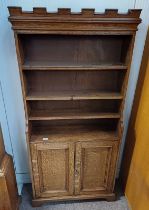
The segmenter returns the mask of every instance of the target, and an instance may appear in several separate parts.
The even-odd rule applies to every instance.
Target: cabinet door
[[[48,197],[53,196],[72,195],[74,190],[74,157],[74,145],[70,143],[41,143],[37,144],[32,144],[31,147],[32,164],[33,170],[33,177],[36,197]]]
[[[118,142],[110,141],[100,141],[96,142],[80,142],[76,144],[76,151],[75,172],[75,193],[76,195],[83,194],[85,195],[90,194],[95,194],[108,193],[113,191],[114,179],[116,162],[118,149]]]

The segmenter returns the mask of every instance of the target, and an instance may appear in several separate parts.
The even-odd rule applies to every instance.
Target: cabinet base
[[[32,202],[32,206],[35,207],[39,207],[45,203],[47,203],[51,201],[59,201],[74,200],[85,200],[89,199],[87,200],[98,199],[105,200],[109,202],[115,201],[116,200],[116,196],[115,193],[111,193],[111,194],[94,195],[87,195],[71,196],[65,196],[59,197],[43,198],[33,199]]]

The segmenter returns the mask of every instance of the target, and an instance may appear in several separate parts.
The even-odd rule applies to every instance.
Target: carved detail
[[[35,8],[33,8],[33,11],[28,12],[24,11],[23,12],[21,7],[8,7],[10,15],[11,16],[19,15],[32,16],[35,14],[42,14],[48,16],[63,15],[70,15],[75,17],[76,16],[84,17],[86,16],[99,18],[103,17],[108,18],[112,17],[119,18],[125,18],[123,17],[130,18],[139,18],[141,11],[140,9],[136,9],[128,10],[128,12],[123,14],[118,13],[118,9],[106,9],[104,13],[97,13],[96,14],[95,9],[82,9],[81,12],[75,13],[74,12],[72,13],[70,8],[58,8],[58,11],[56,12],[47,12],[46,8],[39,7]]]
[[[34,8],[33,9],[33,13],[35,14],[42,15],[46,15],[47,11],[46,8],[40,8],[36,7]]]
[[[19,15],[22,14],[22,8],[20,7],[8,7],[9,12],[11,16],[15,15]]]
[[[58,13],[57,11],[58,15],[70,15],[71,13],[71,9],[69,8],[58,8]]]
[[[141,11],[141,9],[135,9],[133,10],[128,10],[128,15],[135,18],[139,18]]]
[[[82,9],[81,13],[83,16],[87,16],[85,15],[90,16],[94,16],[95,14],[95,9]]]
[[[88,33],[94,33],[96,31],[97,34],[102,32],[106,33],[106,31],[111,31],[111,33],[115,33],[115,31],[127,32],[134,33],[137,29],[137,27],[141,20],[139,17],[141,10],[130,10],[124,14],[120,14],[117,9],[106,9],[104,13],[99,13],[95,12],[95,9],[83,9],[79,12],[71,12],[71,8],[59,8],[57,12],[47,12],[46,8],[38,7],[33,8],[33,11],[22,11],[22,7],[8,7],[10,15],[8,19],[12,24],[12,28],[15,30],[35,30],[50,31],[52,34],[52,31],[61,31],[60,34],[66,31],[69,33],[75,32],[76,33],[80,33],[85,31]]]
[[[106,9],[105,11],[105,15],[108,16],[116,16],[121,14],[118,14],[118,9]]]

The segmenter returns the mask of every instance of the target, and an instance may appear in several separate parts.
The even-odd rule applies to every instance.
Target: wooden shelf
[[[21,33],[15,33],[16,50],[18,55],[18,61],[22,75],[21,80],[24,102],[27,127],[27,139],[32,172],[33,187],[35,192],[32,203],[35,206],[40,206],[46,201],[58,200],[99,198],[102,199],[112,200],[116,197],[113,189],[115,181],[116,166],[122,135],[122,118],[123,106],[127,83],[126,79],[130,70],[129,66],[132,56],[135,34],[138,24],[141,22],[140,15],[141,10],[130,10],[125,14],[119,14],[117,9],[106,9],[104,13],[95,13],[94,9],[83,9],[78,13],[71,12],[69,8],[58,9],[57,13],[51,13],[47,12],[46,8],[33,8],[33,11],[28,12],[22,11],[22,7],[9,7],[10,16],[9,20],[12,24],[13,31],[21,31]]]
[[[50,70],[48,71],[53,70],[70,70],[68,71],[75,70],[82,70],[80,71],[85,70],[127,70],[128,66],[126,65],[120,64],[116,64],[94,65],[64,65],[61,66],[56,64],[54,66],[54,64],[52,65],[47,63],[46,65],[42,65],[42,63],[41,62],[37,63],[39,62],[26,62],[23,66],[22,64],[22,69],[25,70]]]
[[[30,120],[56,120],[79,119],[107,119],[120,118],[120,114],[118,113],[109,113],[91,112],[86,112],[79,110],[80,111],[74,110],[63,110],[63,112],[54,112],[38,111],[34,111],[30,114],[29,119]]]
[[[121,94],[112,92],[104,92],[86,91],[77,91],[73,92],[71,91],[55,92],[49,93],[51,92],[44,93],[46,92],[34,92],[30,91],[26,98],[26,100],[85,100],[102,99],[121,99],[124,97]]]
[[[36,133],[31,134],[31,138],[30,140],[31,142],[35,142],[38,141],[43,142],[43,138],[48,138],[49,141],[64,141],[62,140],[69,141],[79,141],[98,140],[118,140],[119,138],[118,133],[115,131],[110,131],[112,130],[106,131],[108,130],[101,129],[97,126],[89,126],[86,125],[82,126],[61,126],[49,127],[47,132],[44,127],[43,131],[40,131],[41,127],[40,126],[39,130],[37,126]]]

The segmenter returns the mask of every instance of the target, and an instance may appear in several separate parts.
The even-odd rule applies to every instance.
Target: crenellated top
[[[9,20],[12,24],[13,30],[30,30],[28,29],[37,30],[50,31],[61,30],[65,31],[69,30],[78,31],[87,31],[85,30],[94,31],[120,30],[129,31],[136,31],[138,25],[141,21],[140,17],[141,9],[134,9],[130,10],[126,13],[119,13],[117,9],[106,9],[104,13],[96,13],[94,9],[82,9],[81,12],[71,12],[71,8],[59,8],[57,12],[47,12],[47,8],[33,8],[33,11],[27,12],[29,11],[22,11],[22,7],[8,7],[10,15]]]
[[[132,9],[127,11],[129,12],[125,13],[118,13],[118,9],[106,9],[104,13],[97,13],[96,14],[95,9],[82,9],[81,12],[71,12],[71,9],[69,8],[58,8],[58,11],[56,12],[47,12],[47,9],[43,7],[36,7],[32,9],[34,10],[29,12],[27,11],[22,11],[22,8],[20,7],[8,7],[10,15],[11,16],[16,16],[21,15],[19,16],[35,17],[35,15],[42,15],[48,17],[56,17],[60,15],[66,15],[72,17],[83,17],[102,18],[102,17],[107,18],[112,18],[110,17],[119,18],[139,18],[141,10],[139,9]]]

